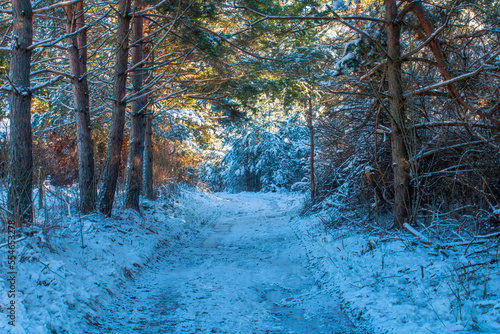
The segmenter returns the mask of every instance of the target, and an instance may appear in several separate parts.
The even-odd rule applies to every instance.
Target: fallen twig
[[[21,237],[13,241],[15,243],[22,241],[28,238],[26,237],[28,236],[25,236]],[[0,244],[0,248],[4,247],[10,244],[8,243],[10,242],[5,242],[7,243]]]
[[[489,235],[477,236],[474,238],[478,239],[485,239],[497,237],[500,237],[500,232],[495,232],[497,233],[487,234]]]
[[[403,225],[410,233],[411,234],[418,238],[423,243],[428,245],[432,245],[433,243],[430,239],[419,232],[407,223],[403,223],[405,224]]]
[[[50,264],[46,264],[39,260],[38,260],[43,266],[44,264],[44,268],[41,270],[42,272],[46,269],[60,277],[64,279],[64,277],[58,273],[54,271],[50,268]]]

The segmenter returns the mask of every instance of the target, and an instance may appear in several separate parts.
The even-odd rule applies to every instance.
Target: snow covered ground
[[[500,333],[499,271],[495,246],[489,252],[482,252],[491,242],[449,247],[437,250],[404,233],[392,234],[377,229],[363,230],[342,226],[326,230],[319,216],[300,217],[301,195],[281,193],[208,194],[185,190],[174,200],[145,202],[142,215],[126,210],[118,210],[113,218],[106,219],[98,215],[80,217],[73,215],[45,225],[43,232],[18,242],[16,318],[16,328],[8,325],[7,247],[1,247],[0,298],[0,333],[220,333],[447,333],[466,332]],[[330,215],[339,222],[343,219],[338,212],[330,211]]]
[[[7,309],[13,299],[8,296],[10,286],[7,263],[8,247],[0,247],[1,270],[0,275],[0,333],[25,333],[29,334],[46,333],[83,333],[83,329],[99,315],[103,306],[109,304],[126,283],[132,279],[156,254],[156,249],[180,242],[189,236],[191,229],[185,221],[191,217],[190,211],[180,209],[175,212],[166,201],[144,202],[144,211],[142,215],[128,210],[117,210],[115,216],[108,218],[96,214],[80,217],[73,212],[63,194],[51,188],[53,192],[46,202],[53,215],[46,221],[38,223],[38,233],[16,243],[17,258],[16,267],[17,274],[14,281],[17,291],[15,301],[15,328],[8,324]],[[204,196],[193,192],[191,202]],[[182,214],[182,218],[175,217]]]
[[[289,223],[291,215],[297,210],[299,202],[297,197],[277,194],[218,194],[211,206],[197,207],[201,217],[206,218],[190,241],[161,251],[158,260],[126,287],[126,293],[119,297],[119,302],[111,305],[103,312],[93,333],[319,333],[363,333],[354,327],[342,310],[338,298],[329,291],[319,288],[310,269],[306,255]]]
[[[440,243],[430,246],[409,234],[372,229],[361,230],[344,226],[326,230],[320,217],[296,218],[292,224],[298,232],[312,264],[318,269],[320,280],[325,284],[338,292],[351,317],[369,322],[377,333],[438,333],[442,334],[462,332],[475,333],[500,333],[500,271],[498,261],[498,236],[487,240],[476,239],[477,244],[468,241],[445,245],[441,244],[439,250],[434,247]],[[329,212],[337,222],[350,223],[337,212]]]

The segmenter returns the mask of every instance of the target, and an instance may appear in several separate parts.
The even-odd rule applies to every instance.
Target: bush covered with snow
[[[306,166],[309,149],[307,142],[310,131],[304,126],[300,125],[295,117],[291,117],[282,122],[277,129],[273,131],[276,126],[267,125],[255,127],[237,135],[231,142],[231,147],[219,163],[209,163],[201,168],[201,178],[208,186],[215,190],[238,191],[274,191],[280,188],[290,190],[294,184],[301,181],[307,174]]]

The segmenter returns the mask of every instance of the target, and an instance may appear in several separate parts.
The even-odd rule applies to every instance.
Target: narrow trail
[[[252,194],[225,195],[206,216],[211,218],[189,245],[171,247],[159,256],[157,261],[144,270],[117,299],[113,309],[104,310],[100,328],[96,329],[95,333],[296,333],[312,334],[331,333],[359,333],[341,310],[337,298],[326,293],[317,286],[308,265],[307,257],[290,225],[290,203],[277,196],[260,196]]]

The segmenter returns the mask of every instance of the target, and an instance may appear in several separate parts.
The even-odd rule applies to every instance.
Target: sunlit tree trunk
[[[13,29],[12,34],[12,47],[10,57],[10,81],[13,87],[10,96],[10,143],[8,209],[12,212],[17,224],[27,224],[33,222],[32,185],[33,164],[32,159],[32,137],[30,109],[31,105],[30,76],[31,46],[33,37],[32,6],[30,0],[12,0]]]
[[[142,91],[143,85],[143,65],[138,65],[143,59],[143,47],[144,43],[140,40],[144,37],[143,24],[143,16],[134,16],[132,31],[133,29],[133,36],[134,44],[132,48],[132,64],[137,67],[131,72],[131,78],[134,96],[138,94],[143,96],[137,99],[133,100],[131,114],[131,125],[129,146],[128,165],[126,179],[126,193],[125,204],[127,208],[131,208],[139,211],[139,198],[142,185],[143,174],[142,173],[144,149],[145,123],[145,113],[147,98]],[[142,0],[136,0],[135,12],[139,12],[142,8]]]
[[[118,12],[117,39],[117,47],[115,69],[113,95],[113,104],[112,121],[107,153],[100,194],[99,211],[105,215],[110,216],[112,211],[117,184],[121,155],[121,151],[124,133],[125,113],[127,104],[125,100],[128,62],[129,41],[130,9],[131,4],[130,0],[120,0]]]
[[[401,227],[406,222],[408,222],[410,209],[410,165],[408,159],[408,154],[406,145],[405,126],[405,112],[403,96],[402,77],[402,72],[400,54],[400,47],[401,29],[400,24],[396,22],[397,16],[397,7],[396,0],[385,0],[386,18],[388,22],[386,25],[388,52],[389,57],[388,61],[387,74],[389,89],[390,100],[391,134],[392,165],[394,176],[394,217],[396,226]]]
[[[94,211],[96,207],[97,194],[96,190],[93,145],[90,121],[89,98],[89,91],[87,77],[87,33],[85,25],[84,8],[83,0],[79,0],[76,4],[65,7],[66,17],[66,32],[72,36],[68,40],[68,52],[72,81],[73,99],[74,103],[77,134],[79,165],[80,210],[84,214]]]

